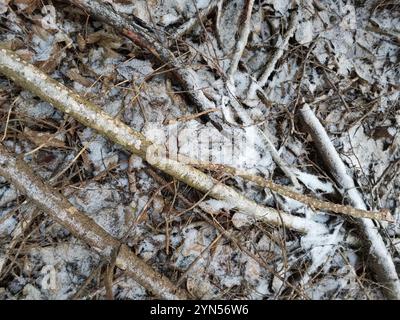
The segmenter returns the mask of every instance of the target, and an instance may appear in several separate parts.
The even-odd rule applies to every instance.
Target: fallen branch
[[[142,48],[146,49],[166,65],[170,67],[171,71],[183,88],[185,92],[201,112],[202,115],[204,111],[212,120],[217,120],[217,116],[212,113],[208,113],[208,110],[215,110],[215,105],[204,94],[200,89],[200,85],[195,72],[190,68],[179,61],[167,47],[163,38],[164,32],[155,35],[151,28],[142,21],[139,24],[138,18],[132,16],[131,20],[126,19],[113,10],[112,7],[100,2],[96,0],[68,0],[72,3],[82,8],[87,12],[105,23],[112,26],[129,39]],[[298,186],[297,180],[288,167],[283,163],[270,140],[263,134],[260,141],[265,140],[266,144],[266,149],[271,152],[273,159],[284,172],[288,175],[294,186]],[[230,88],[226,94],[229,99],[230,104],[235,108],[243,122],[249,125],[251,120],[242,106],[238,103],[233,85],[228,81]],[[241,54],[246,44],[249,31],[248,25],[242,29],[235,59],[240,59]],[[248,3],[247,16],[246,20],[250,19],[252,4]],[[237,62],[233,61],[231,65],[233,74],[237,67]],[[256,131],[256,135],[260,137],[260,131],[256,128],[249,128],[252,132]],[[273,64],[274,66],[284,52],[283,51]],[[218,1],[214,5],[222,5],[222,1]],[[213,121],[213,125],[217,125],[217,121]],[[289,27],[289,34],[293,28]],[[250,23],[247,20],[246,24]]]
[[[240,59],[245,48],[247,44],[248,38],[250,31],[250,25],[251,15],[254,3],[254,0],[246,0],[244,11],[244,19],[243,25],[241,28],[238,41],[236,42],[234,55],[232,59],[231,63],[227,71],[228,81],[232,82],[232,79],[237,69]]]
[[[289,178],[295,188],[299,188],[299,184],[298,180],[292,170],[285,162],[281,157],[270,138],[271,134],[268,129],[269,128],[264,128],[264,130],[260,130],[262,137],[265,142],[266,149],[270,152],[272,158],[285,175]]]
[[[234,75],[237,70],[238,64],[242,55],[243,51],[246,47],[250,30],[250,25],[251,15],[254,3],[254,0],[246,0],[243,13],[244,17],[244,24],[240,30],[239,38],[235,46],[235,52],[230,65],[227,71],[227,83],[226,83],[228,94],[226,95],[229,99],[231,106],[233,107],[243,123],[249,128],[246,128],[250,131],[250,135],[258,137],[258,141],[263,141],[266,143],[260,146],[260,147],[268,151],[275,162],[287,176],[295,187],[298,188],[299,184],[295,176],[289,168],[280,157],[274,145],[269,137],[269,133],[267,129],[263,131],[257,127],[253,126],[253,122],[247,112],[239,102],[236,96],[236,89],[234,85]],[[290,27],[288,32],[293,33],[290,31],[292,27]],[[249,90],[254,90],[250,88]],[[274,63],[275,66],[276,61]]]
[[[265,260],[261,259],[255,254],[251,252],[244,246],[242,242],[234,236],[232,231],[228,231],[223,228],[215,219],[218,214],[218,210],[213,209],[213,208],[204,202],[200,202],[197,207],[194,208],[193,211],[205,220],[209,225],[214,227],[225,237],[230,241],[242,252],[248,257],[258,263],[266,269],[269,273],[274,273],[273,268],[265,262]],[[150,168],[145,169],[146,173],[150,175],[155,181],[161,185],[165,185],[168,192],[172,195],[174,195],[174,190],[172,186],[155,172]],[[278,273],[274,274],[280,281],[284,282],[294,291],[301,297],[306,298],[303,291],[300,290],[293,284]],[[185,205],[192,206],[192,203],[182,194],[178,192],[177,196]]]
[[[48,102],[61,111],[71,116],[83,124],[97,131],[104,136],[131,152],[138,155],[157,168],[196,189],[203,192],[216,199],[225,201],[238,211],[257,218],[274,225],[284,226],[295,231],[306,233],[310,231],[317,232],[326,232],[325,226],[305,218],[290,215],[271,208],[264,207],[247,198],[232,188],[220,183],[206,174],[190,166],[159,155],[161,147],[147,140],[141,133],[134,130],[119,120],[112,117],[95,105],[85,100],[71,90],[52,79],[47,75],[32,65],[25,62],[12,52],[6,49],[0,49],[0,72],[8,77],[21,86]]]
[[[212,0],[208,6],[202,10],[196,15],[185,22],[174,31],[172,35],[171,35],[173,40],[177,40],[183,36],[183,35],[187,34],[197,26],[197,25],[201,22],[199,21],[204,19],[214,11],[217,7],[219,0]]]
[[[245,100],[247,104],[252,105],[256,96],[256,92],[264,87],[268,80],[270,76],[275,69],[276,64],[282,56],[287,48],[289,41],[293,36],[296,30],[298,24],[299,16],[299,8],[293,12],[290,18],[289,25],[287,30],[280,41],[276,44],[276,48],[274,52],[269,60],[265,66],[261,74],[256,81],[252,81],[249,88],[246,99]]]
[[[37,176],[34,173],[24,161],[16,158],[6,150],[4,146],[0,143],[0,175],[4,177],[16,187],[20,192],[24,194],[34,202],[38,208],[50,215],[53,219],[66,228],[77,238],[85,242],[103,257],[110,261],[116,255],[115,264],[120,268],[125,271],[136,281],[156,296],[165,299],[188,299],[187,293],[179,289],[166,278],[155,271],[133,253],[130,248],[113,237],[91,219],[79,211],[61,194],[46,184]]]
[[[267,188],[281,195],[295,200],[305,204],[316,210],[330,211],[338,214],[347,215],[357,218],[363,218],[387,221],[390,222],[395,222],[389,210],[385,209],[376,212],[363,209],[359,209],[352,206],[338,204],[326,201],[324,201],[294,191],[290,188],[273,182],[262,177],[250,174],[248,172],[234,168],[229,166],[209,163],[197,163],[193,166],[209,170],[222,171],[233,176],[237,176],[254,183],[263,188]]]
[[[138,46],[147,50],[167,67],[170,68],[174,76],[190,99],[201,112],[215,107],[214,103],[209,100],[203,93],[195,72],[186,65],[178,60],[175,56],[168,48],[167,39],[164,31],[155,33],[145,22],[132,15],[131,14],[130,19],[121,16],[110,6],[104,2],[96,0],[69,0],[69,2],[81,8],[86,12],[101,21],[113,27],[119,32],[134,42]]]
[[[300,110],[300,114],[316,146],[324,161],[329,168],[337,183],[343,188],[343,192],[349,199],[352,205],[357,208],[362,210],[366,210],[366,205],[361,195],[357,189],[352,178],[347,174],[345,165],[337,152],[324,128],[309,106],[306,103]],[[358,220],[360,229],[370,246],[370,261],[372,270],[374,271],[377,279],[383,286],[387,297],[393,299],[400,299],[400,282],[391,256],[386,247],[384,242],[372,220],[362,218]]]

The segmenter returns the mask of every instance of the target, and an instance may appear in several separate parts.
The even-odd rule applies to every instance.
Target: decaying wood
[[[129,247],[115,239],[89,217],[79,211],[62,195],[54,189],[45,184],[29,167],[22,159],[18,159],[8,152],[4,146],[0,143],[0,175],[4,177],[10,182],[22,193],[31,199],[41,210],[50,215],[53,219],[66,228],[76,237],[86,243],[103,257],[110,261],[116,253],[115,265],[124,270],[136,281],[159,298],[168,299],[184,299],[188,298],[187,293],[179,289],[165,277],[155,271],[133,253]]]
[[[301,116],[317,148],[323,159],[336,181],[343,189],[343,195],[346,196],[354,207],[362,210],[366,210],[366,205],[361,195],[357,189],[352,178],[347,173],[345,165],[333,145],[326,131],[310,107],[306,103],[300,110]],[[380,283],[384,287],[387,297],[393,299],[400,299],[400,283],[393,260],[386,247],[384,242],[372,220],[363,218],[358,220],[360,228],[370,247],[370,259],[371,267]]]
[[[87,101],[66,87],[54,80],[32,65],[21,60],[15,53],[3,48],[0,52],[0,72],[21,86],[48,102],[61,111],[71,116],[83,124],[93,129],[129,151],[140,156],[155,167],[196,189],[203,192],[216,199],[224,201],[237,210],[241,212],[274,225],[285,225],[286,228],[303,233],[311,231],[325,233],[327,228],[323,225],[305,218],[290,215],[268,207],[264,207],[247,198],[232,188],[221,183],[204,173],[190,166],[159,155],[160,147],[147,140],[141,133],[134,130],[120,121],[113,118],[94,104]]]

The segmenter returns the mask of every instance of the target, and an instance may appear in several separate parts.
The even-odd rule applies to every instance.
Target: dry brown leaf
[[[17,50],[16,52],[23,60],[27,61],[31,61],[34,55],[35,54],[31,51],[27,49],[19,49],[21,50]]]
[[[196,256],[200,255],[205,248],[205,246],[201,244],[197,243],[194,243],[186,247],[182,250],[182,255],[186,257],[191,255],[195,255]]]
[[[83,165],[86,171],[90,171],[91,169],[91,162],[88,155],[88,152],[85,150],[86,151],[82,152],[81,156],[83,163]]]
[[[112,33],[110,33],[106,32],[102,30],[89,34],[86,39],[86,43],[90,44],[94,44],[95,43],[105,48],[117,49],[122,45],[122,41],[120,37]]]
[[[86,87],[90,87],[92,85],[92,81],[91,81],[84,77],[80,74],[79,69],[75,68],[72,68],[68,70],[66,74],[68,78],[72,80],[77,82]]]
[[[14,50],[16,50],[20,49],[24,47],[24,43],[19,39],[17,38],[1,42],[1,45],[8,49],[16,51]]]
[[[48,73],[46,74],[51,74],[59,65],[63,56],[61,53],[62,47],[57,44],[55,44],[52,50],[52,52],[49,59],[45,61],[41,61],[37,63],[35,63],[36,66],[42,70],[42,71]]]
[[[44,132],[40,132],[32,130],[26,127],[24,129],[24,133],[26,137],[27,138],[36,145],[39,146],[44,144],[48,147],[62,148],[65,147],[65,142],[58,137],[57,137],[53,134]]]
[[[77,36],[77,41],[78,47],[80,51],[84,51],[86,47],[86,41],[83,36],[79,33]]]
[[[45,29],[40,26],[42,25],[37,24],[33,24],[31,27],[32,33],[41,38],[45,40],[46,39],[48,39],[51,35],[51,33]]]
[[[13,3],[17,6],[18,10],[28,14],[31,14],[41,3],[41,1],[39,0],[14,0]]]
[[[215,298],[213,294],[213,286],[207,278],[207,276],[198,276],[206,274],[206,270],[203,268],[195,268],[190,276],[188,276],[186,283],[186,287],[189,292],[195,297],[201,299],[210,299]]]

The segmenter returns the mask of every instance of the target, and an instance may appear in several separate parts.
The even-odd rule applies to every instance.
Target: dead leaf
[[[34,55],[35,54],[31,51],[27,49],[19,49],[21,50],[17,50],[16,52],[23,60],[27,61],[31,61]]]
[[[72,80],[77,82],[86,87],[90,87],[92,85],[92,81],[91,81],[84,77],[80,74],[79,69],[75,68],[71,68],[73,69],[69,69],[66,74],[68,78]]]
[[[91,169],[91,162],[89,158],[88,152],[85,150],[86,151],[82,152],[81,156],[83,163],[83,165],[86,171],[90,171]]]
[[[13,3],[17,6],[18,10],[25,13],[30,14],[35,10],[37,9],[41,2],[40,0],[14,0]]]
[[[52,50],[52,52],[48,60],[35,63],[36,66],[44,72],[48,73],[46,74],[51,74],[52,72],[56,70],[60,63],[63,56],[61,53],[62,49],[58,44],[55,44]]]
[[[62,148],[65,147],[65,142],[58,137],[55,136],[55,134],[48,133],[35,131],[25,127],[24,129],[24,133],[27,138],[36,145],[39,146],[44,144],[48,147]]]
[[[89,34],[86,39],[86,43],[91,44],[95,44],[95,43],[105,48],[110,49],[117,49],[122,45],[122,41],[121,37],[120,37],[115,34],[106,32],[102,30]]]
[[[80,51],[84,51],[86,47],[86,41],[83,36],[79,33],[77,36],[77,41],[78,47]]]

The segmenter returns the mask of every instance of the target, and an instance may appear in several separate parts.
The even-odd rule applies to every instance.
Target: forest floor
[[[325,129],[369,210],[389,209],[396,223],[375,222],[396,269],[400,271],[400,7],[397,1],[383,0],[299,0],[228,0],[108,0],[105,5],[121,16],[140,18],[156,38],[162,39],[180,65],[190,68],[195,89],[186,88],[170,74],[174,67],[162,62],[149,52],[70,1],[32,0],[0,0],[0,43],[68,87],[168,150],[204,163],[230,166],[264,178],[314,198],[339,204],[351,204],[344,189],[328,167],[298,113],[305,104],[311,108]],[[165,174],[20,87],[0,75],[0,140],[7,149],[22,156],[38,174],[68,197],[69,201],[115,237],[122,240],[150,266],[199,299],[385,299],[382,287],[369,265],[370,253],[354,218],[317,209],[225,171],[223,166],[205,171],[259,204],[324,225],[329,232],[303,234],[250,218],[221,201],[213,199]],[[8,182],[0,176],[0,299],[110,299],[104,283],[107,265],[100,256],[30,202]],[[115,268],[112,280],[112,294],[115,299],[150,299],[151,294],[120,270]],[[200,204],[207,206],[219,214],[204,217]],[[193,94],[202,93],[200,103],[193,103]]]

